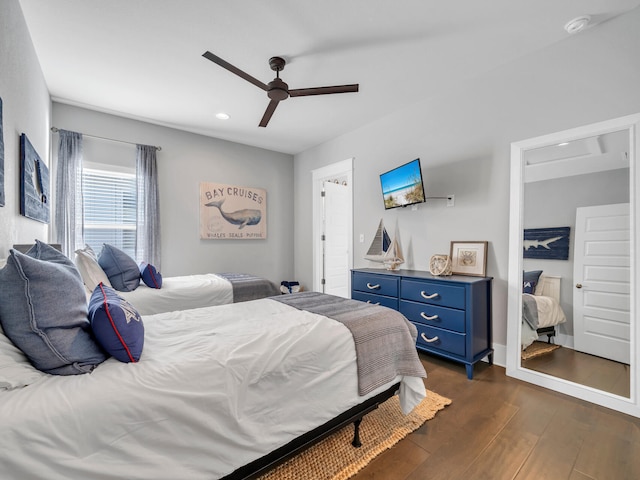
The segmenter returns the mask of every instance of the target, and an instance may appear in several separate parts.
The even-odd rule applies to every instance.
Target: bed
[[[133,305],[141,315],[146,315],[247,301],[281,294],[279,287],[269,280],[252,274],[227,272],[202,274],[160,278],[160,286],[149,286],[139,279],[145,279],[138,273],[140,266],[124,252],[106,244],[112,254],[117,256],[117,263],[124,272],[117,272],[123,275],[132,275],[138,279],[131,291],[125,291],[118,287],[119,294]],[[98,262],[98,255],[86,244],[84,248],[76,250],[74,262],[87,289],[87,296],[90,296],[96,286],[101,282],[111,287],[110,279]],[[34,244],[14,244],[12,248],[24,254],[34,247]],[[60,252],[61,244],[47,244]],[[6,263],[6,259],[0,259],[0,268]]]
[[[536,275],[535,284],[530,286],[531,293],[523,293],[523,313],[521,333],[521,350],[525,349],[542,335],[546,335],[549,343],[555,335],[557,326],[566,322],[566,317],[559,303],[560,295],[560,283],[561,277],[557,276],[546,275],[541,272]],[[527,275],[532,272],[525,272],[525,285],[527,284]],[[524,291],[528,290],[525,286]]]
[[[76,250],[74,262],[83,280],[89,297],[98,284],[102,283],[118,290],[120,295],[133,305],[141,315],[147,315],[187,309],[241,302],[281,294],[279,288],[272,282],[267,279],[246,273],[215,273],[170,277],[164,278],[154,266],[144,262],[139,264],[123,251],[109,244],[104,244],[99,255],[88,245],[81,249]]]
[[[151,288],[142,283],[134,290],[130,292],[120,292],[121,296],[134,305],[141,315],[147,315],[196,308],[242,302],[281,294],[279,288],[272,282],[267,279],[250,274],[240,273],[211,273],[163,278],[161,289]]]
[[[0,391],[0,478],[95,479],[187,479],[248,478],[339,426],[356,420],[397,391],[406,414],[425,397],[423,368],[415,350],[415,328],[395,310],[313,292],[307,292],[216,306],[143,316],[145,345],[139,363],[122,363],[110,357],[89,374],[65,376],[48,375],[32,369],[5,337],[0,335],[0,353],[14,357],[26,385]],[[401,348],[395,348],[391,368],[378,368],[385,354],[375,342],[394,344],[402,336],[407,343]]]

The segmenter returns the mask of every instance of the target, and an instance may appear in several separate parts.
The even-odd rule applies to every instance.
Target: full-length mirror
[[[640,411],[636,389],[638,330],[636,323],[637,239],[638,200],[636,192],[638,177],[636,165],[639,115],[626,117],[519,142],[512,144],[512,181],[510,238],[509,309],[507,373],[512,376],[638,416]]]

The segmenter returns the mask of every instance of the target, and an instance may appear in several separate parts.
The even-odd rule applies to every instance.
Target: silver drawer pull
[[[439,296],[439,294],[438,293],[430,294],[432,295],[427,294],[423,291],[420,292],[421,296],[426,299],[433,299]]]
[[[380,288],[380,284],[372,285],[369,283],[367,283],[367,288],[372,289],[378,289]]]
[[[420,312],[420,315],[423,319],[428,320],[435,320],[439,318],[437,314],[432,316],[427,315],[423,312]]]
[[[380,302],[374,302],[376,303],[369,301],[371,300],[367,300],[366,304],[367,302],[367,304],[380,305]]]
[[[435,338],[430,339],[423,333],[421,333],[421,337],[425,342],[430,343],[436,342],[438,340],[438,336],[433,337]]]

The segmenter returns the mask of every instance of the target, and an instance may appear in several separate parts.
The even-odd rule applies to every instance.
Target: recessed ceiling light
[[[561,143],[560,143],[556,146],[565,146],[569,145],[569,142],[563,142]]]
[[[565,24],[564,29],[570,34],[574,34],[579,32],[585,29],[589,24],[592,18],[588,15],[584,15],[575,18],[571,20]]]
[[[221,120],[226,120],[230,118],[231,117],[227,114],[222,112],[215,114],[216,118],[217,118]]]

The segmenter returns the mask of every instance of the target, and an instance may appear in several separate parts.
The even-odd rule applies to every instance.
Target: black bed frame
[[[552,339],[556,334],[555,326],[549,326],[551,327],[546,327],[538,328],[537,331],[538,335],[541,336],[545,334],[547,335],[548,339],[548,343],[552,343]]]
[[[365,415],[378,407],[382,403],[393,396],[398,391],[400,383],[396,383],[386,390],[351,408],[337,417],[289,442],[289,443],[225,476],[222,480],[235,480],[254,479],[320,441],[350,423],[354,423],[354,437],[352,443],[353,447],[360,447],[359,429],[360,423]]]

